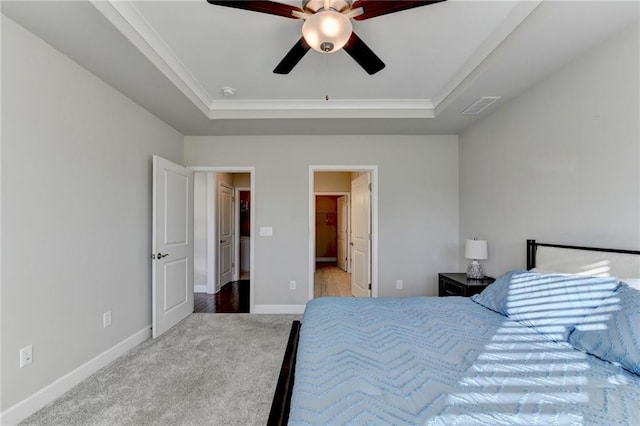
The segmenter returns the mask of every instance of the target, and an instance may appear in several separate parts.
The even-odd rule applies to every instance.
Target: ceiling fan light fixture
[[[302,29],[303,36],[308,45],[315,50],[322,53],[331,53],[339,50],[345,45],[352,33],[352,24],[349,18],[339,12],[332,9],[320,10],[305,20]]]

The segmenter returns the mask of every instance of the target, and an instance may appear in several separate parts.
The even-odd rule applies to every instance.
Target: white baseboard
[[[273,305],[259,304],[255,304],[254,308],[252,313],[257,314],[303,314],[306,305]]]
[[[337,258],[335,257],[316,257],[316,262],[336,262],[337,260]]]
[[[21,401],[10,407],[0,414],[0,424],[5,426],[17,424],[33,414],[68,391],[93,374],[147,339],[151,336],[151,330],[149,325],[134,334],[68,373]]]
[[[194,285],[194,293],[207,293],[207,286],[206,284],[204,285]]]

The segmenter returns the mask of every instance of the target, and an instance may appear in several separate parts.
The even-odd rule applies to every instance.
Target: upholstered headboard
[[[534,240],[527,240],[527,270],[533,269],[554,272],[588,275],[605,276],[614,276],[620,278],[640,278],[640,251],[632,250],[576,246],[542,243],[538,243]]]

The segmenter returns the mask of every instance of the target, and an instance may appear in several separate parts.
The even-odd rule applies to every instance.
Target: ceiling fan
[[[302,8],[279,2],[262,0],[244,1],[226,0],[228,1],[206,0],[211,4],[247,10],[281,16],[293,19],[303,19],[302,36],[272,72],[279,74],[288,74],[311,48],[322,53],[331,53],[344,49],[368,74],[372,75],[383,69],[385,65],[375,53],[353,32],[351,18],[360,21],[387,14],[440,2],[444,0],[302,0]]]

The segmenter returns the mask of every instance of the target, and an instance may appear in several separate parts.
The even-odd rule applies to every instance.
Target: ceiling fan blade
[[[282,60],[276,67],[273,72],[277,74],[288,74],[298,63],[304,56],[310,48],[310,47],[302,36],[298,41],[290,50]]]
[[[385,68],[385,64],[380,59],[353,31],[351,36],[343,48],[370,76]]]
[[[207,0],[210,4],[241,9],[258,12],[281,16],[294,19],[300,19],[292,14],[293,11],[304,13],[303,10],[297,7],[273,1],[259,0],[240,1],[230,0],[225,1],[211,0]]]
[[[361,7],[364,9],[364,13],[353,18],[354,19],[360,21],[386,14],[393,13],[409,9],[428,5],[441,2],[446,0],[382,0],[357,0],[353,2],[351,9],[353,10]]]

